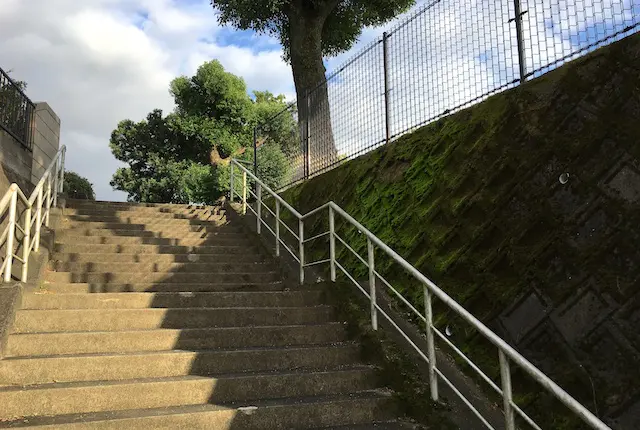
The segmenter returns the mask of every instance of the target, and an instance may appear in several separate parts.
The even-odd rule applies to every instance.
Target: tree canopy
[[[287,106],[283,96],[275,96],[268,92],[255,92],[251,98],[242,79],[225,71],[217,60],[203,64],[192,77],[182,76],[172,80],[169,89],[176,103],[175,111],[165,116],[161,110],[157,109],[149,113],[145,120],[136,123],[130,120],[121,121],[111,135],[110,148],[117,159],[126,163],[128,167],[118,168],[110,184],[116,189],[128,192],[128,200],[141,202],[212,203],[227,191],[229,179],[228,157],[252,158],[253,139],[252,126],[265,122]],[[258,153],[258,160],[264,159],[271,166],[263,178],[270,185],[276,187],[286,179],[289,170],[284,153],[293,150],[292,146],[297,144],[290,131],[296,125],[290,112],[273,119],[273,128],[264,138]]]
[[[72,171],[65,171],[63,185],[63,191],[69,198],[76,199],[95,200],[95,194],[91,183],[85,178]]]
[[[252,30],[277,37],[283,46],[285,59],[291,64],[297,97],[298,111],[301,117],[300,132],[305,133],[306,124],[313,122],[313,128],[323,136],[322,148],[311,147],[307,157],[313,158],[316,151],[326,158],[331,153],[337,157],[337,149],[334,142],[327,85],[321,85],[325,80],[324,56],[334,56],[352,47],[360,35],[364,27],[383,24],[415,4],[414,0],[211,0],[212,7],[219,12],[218,20],[222,24],[227,24],[242,30]]]
[[[249,29],[277,37],[283,46],[286,60],[291,61],[299,99],[308,90],[320,83],[324,75],[322,56],[334,56],[351,48],[361,34],[363,27],[381,25],[406,10],[415,3],[415,0],[231,0],[211,0],[213,7],[219,11],[219,22],[244,30]]]

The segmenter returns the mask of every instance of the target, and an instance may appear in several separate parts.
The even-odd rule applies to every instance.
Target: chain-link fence
[[[292,135],[297,133],[298,147],[287,154],[292,171],[287,185],[295,183],[333,168],[344,160],[354,158],[391,141],[401,135],[485,99],[489,96],[547,72],[570,60],[638,31],[640,27],[640,0],[436,0],[425,5],[408,18],[357,54],[308,94],[298,115],[295,102],[288,108],[299,122]],[[270,124],[264,124],[260,130],[268,130]]]
[[[0,71],[0,128],[7,132],[27,149],[32,149],[32,139],[31,120],[35,107],[29,98],[24,93],[18,84],[11,79],[1,68]]]

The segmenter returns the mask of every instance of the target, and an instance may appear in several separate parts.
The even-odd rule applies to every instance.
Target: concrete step
[[[119,293],[73,294],[56,294],[40,292],[41,291],[23,294],[22,310],[81,309],[135,309],[158,308],[194,308],[198,307],[211,308],[242,307],[294,307],[315,306],[324,304],[324,293],[320,290],[311,291],[247,292],[195,292],[167,293],[135,293],[131,292]]]
[[[170,228],[163,231],[153,230],[122,230],[77,228],[65,230],[59,230],[56,234],[56,239],[59,240],[66,237],[76,237],[97,236],[101,237],[116,236],[146,237],[157,238],[182,238],[186,236],[194,238],[202,237],[205,235],[209,237],[232,238],[243,238],[247,236],[240,230],[224,227],[196,226]]]
[[[225,225],[226,221],[222,220],[204,221],[200,220],[180,219],[159,219],[152,217],[133,217],[126,221],[122,221],[115,217],[110,218],[105,218],[101,221],[99,220],[71,220],[63,219],[62,228],[77,228],[96,229],[129,230],[164,229],[168,229],[172,227],[205,226],[214,227]]]
[[[273,261],[265,254],[258,253],[238,254],[219,253],[217,254],[152,254],[102,253],[97,252],[93,253],[56,253],[51,257],[52,262],[59,263],[69,263],[82,264],[98,262],[105,263],[157,263],[161,264],[180,263],[242,263],[260,262]]]
[[[417,424],[398,420],[392,420],[394,421],[389,421],[361,424],[337,426],[324,427],[316,430],[390,430],[420,430],[425,429],[424,425]]]
[[[186,273],[149,273],[127,272],[105,273],[96,272],[88,273],[64,272],[46,272],[45,277],[46,280],[53,283],[113,283],[117,284],[126,283],[178,283],[182,284],[191,283],[204,283],[208,282],[223,283],[233,282],[240,283],[255,283],[274,282],[280,280],[280,274],[274,271],[265,271],[263,272],[238,272],[234,273],[230,272],[221,273],[203,272],[198,273],[194,272]]]
[[[265,326],[192,329],[162,329],[119,331],[13,334],[8,337],[6,351],[8,357],[112,353],[123,353],[149,351],[165,351],[174,349],[193,350],[294,346],[307,345],[328,344],[334,342],[344,342],[348,339],[342,323],[324,323],[326,324],[305,325]]]
[[[0,361],[0,386],[22,386],[54,383],[100,381],[122,381],[131,379],[172,377],[191,375],[207,376],[228,373],[285,371],[295,369],[336,369],[342,366],[352,366],[358,364],[359,346],[349,343],[338,343],[324,346],[314,346],[279,348],[263,348],[220,350],[143,352],[110,354],[96,354],[19,358],[7,358]]]
[[[137,430],[158,429],[171,430],[175,429],[238,430],[263,430],[308,429],[321,427],[368,424],[391,419],[395,404],[390,394],[374,391],[369,391],[340,396],[296,398],[254,402],[229,406],[209,404],[141,410],[116,411],[88,414],[76,414],[53,417],[30,417],[25,420],[19,419],[13,422],[0,423],[0,427],[30,427],[36,429],[92,430],[119,430],[124,429]]]
[[[75,253],[82,254],[89,253],[93,254],[100,253],[104,254],[109,253],[135,254],[229,254],[237,255],[240,254],[253,254],[261,252],[256,244],[243,245],[237,244],[225,246],[215,245],[161,245],[139,244],[97,244],[75,243],[56,243],[54,249],[56,253]]]
[[[325,371],[288,372],[226,375],[211,377],[191,376],[105,382],[75,383],[60,383],[22,388],[0,389],[1,419],[29,416],[56,415],[168,407],[215,403],[248,402],[256,400],[335,395],[346,394],[375,388],[375,374],[372,368],[357,367],[352,369]]]
[[[68,209],[64,209],[64,216],[70,219],[77,219],[84,220],[91,217],[99,218],[104,217],[117,217],[125,220],[131,217],[151,217],[159,219],[198,219],[202,220],[213,219],[223,219],[226,211],[222,210],[212,211],[208,209],[200,210],[175,210],[163,211],[156,209],[143,211],[117,210],[110,210]]]
[[[245,282],[236,279],[236,282],[222,282],[184,283],[165,283],[159,282],[151,283],[147,282],[135,283],[54,283],[47,281],[43,282],[40,287],[41,292],[78,294],[85,293],[107,293],[130,292],[217,292],[226,291],[239,292],[262,291],[282,291],[287,289],[283,281],[265,282]]]
[[[113,208],[120,210],[143,210],[147,209],[158,210],[185,209],[195,210],[210,209],[221,209],[221,205],[208,205],[186,204],[158,203],[117,202],[107,201],[68,200],[67,201],[67,208],[80,209],[107,210]]]
[[[136,245],[186,246],[239,246],[245,248],[255,244],[248,237],[239,235],[231,238],[225,237],[210,236],[205,234],[194,233],[182,238],[165,238],[126,236],[62,236],[60,239],[56,237],[56,243],[73,244],[91,244]]]
[[[334,310],[329,306],[315,306],[311,307],[281,307],[275,308],[253,307],[231,308],[183,308],[161,309],[75,309],[53,310],[28,310],[22,309],[17,311],[14,326],[14,333],[62,332],[67,331],[104,331],[137,330],[165,328],[241,327],[246,326],[281,325],[316,324],[334,321]]]
[[[97,272],[108,273],[124,272],[151,273],[163,272],[170,276],[176,273],[208,273],[212,274],[225,273],[252,273],[256,272],[261,273],[268,272],[276,267],[273,262],[236,262],[230,263],[210,262],[162,263],[158,262],[138,263],[102,262],[96,261],[91,263],[59,262],[50,262],[49,269],[54,272],[91,273]]]

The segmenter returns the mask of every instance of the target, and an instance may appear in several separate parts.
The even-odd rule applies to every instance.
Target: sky
[[[62,120],[61,143],[67,146],[67,168],[91,180],[99,200],[126,200],[126,194],[112,190],[108,182],[120,164],[112,155],[107,144],[112,131],[122,119],[140,120],[157,107],[168,113],[175,107],[168,90],[169,82],[178,75],[193,75],[200,64],[217,58],[227,70],[245,79],[249,91],[265,89],[293,100],[295,94],[290,66],[282,60],[282,50],[275,38],[221,26],[208,0],[0,0],[0,66],[16,79],[28,82],[27,93],[33,101],[47,101]],[[518,76],[518,57],[512,0],[457,0],[435,1],[417,0],[415,8],[381,27],[365,29],[354,48],[326,61],[328,71],[339,71],[328,83],[333,133],[340,153],[349,156],[381,142],[385,135],[384,84],[382,45],[378,42],[383,32],[389,29],[389,98],[391,135],[399,134],[445,112],[453,111],[471,100],[481,101],[492,89],[509,87]],[[544,66],[632,25],[640,25],[640,0],[522,0],[524,48],[528,73],[540,74]]]
[[[122,119],[142,120],[153,109],[159,108],[168,113],[175,107],[168,90],[169,82],[178,75],[193,75],[200,64],[213,59],[219,60],[227,70],[244,78],[249,90],[267,90],[293,99],[295,93],[290,66],[282,60],[282,50],[276,39],[219,25],[209,0],[2,0],[0,11],[0,67],[11,72],[12,78],[28,82],[27,94],[35,102],[46,101],[61,119],[61,143],[67,146],[67,168],[89,179],[99,200],[126,200],[126,194],[113,190],[109,184],[112,175],[121,164],[111,154],[108,145],[111,132]],[[328,68],[332,68],[382,33],[383,28],[365,30],[358,44],[350,51],[327,61]]]

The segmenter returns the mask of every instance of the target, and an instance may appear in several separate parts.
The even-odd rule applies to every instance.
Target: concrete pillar
[[[46,102],[40,102],[35,104],[35,110],[32,120],[33,142],[33,153],[31,167],[31,181],[34,186],[36,185],[50,164],[53,158],[58,151],[60,146],[60,127],[61,123],[60,119]]]

